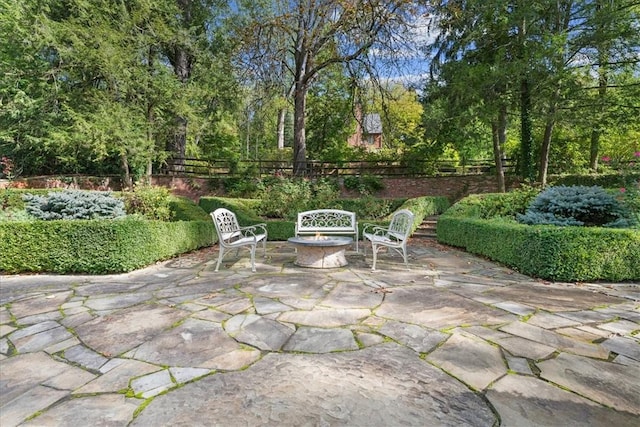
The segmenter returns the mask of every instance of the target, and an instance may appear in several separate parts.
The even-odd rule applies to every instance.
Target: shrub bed
[[[215,235],[212,223],[203,221],[184,221],[172,222],[150,221],[134,218],[121,219],[123,220],[26,221],[0,222],[0,270],[8,273],[31,272],[75,273],[103,274],[127,272],[182,253],[213,244]]]
[[[640,232],[636,229],[614,229],[595,227],[561,227],[545,225],[534,226],[519,224],[512,220],[503,218],[483,219],[481,196],[474,196],[462,200],[440,216],[437,226],[437,237],[439,242],[463,248],[470,252],[481,255],[502,263],[524,274],[545,279],[568,282],[583,281],[636,281],[640,278]]]
[[[62,220],[42,221],[26,218],[22,220],[0,221],[0,271],[8,273],[37,272],[105,274],[127,272],[173,256],[215,243],[216,239],[213,225],[207,213],[188,199],[172,196],[168,198],[173,222],[149,220],[138,214],[120,219],[106,220]],[[24,209],[23,194],[36,194],[45,197],[51,190],[0,190],[0,200],[4,200],[3,209]]]
[[[214,227],[208,213],[219,207],[225,207],[235,212],[242,226],[265,221],[255,214],[256,200],[202,197],[198,207],[186,198],[171,198],[172,222],[143,219],[140,215],[126,217],[122,219],[102,220],[0,221],[0,271],[4,273],[45,272],[64,274],[77,273],[102,274],[127,272],[179,254],[214,244],[216,240]],[[422,197],[405,201],[398,209],[409,208],[415,215],[414,231],[426,216],[442,212],[449,206],[445,197]],[[294,221],[267,221],[269,241],[283,241],[294,235]],[[19,198],[12,195],[13,206],[20,206]]]

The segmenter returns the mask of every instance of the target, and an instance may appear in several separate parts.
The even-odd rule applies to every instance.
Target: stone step
[[[412,235],[412,237],[425,238],[432,239],[436,238],[436,230],[438,215],[433,215],[424,219],[423,221]]]

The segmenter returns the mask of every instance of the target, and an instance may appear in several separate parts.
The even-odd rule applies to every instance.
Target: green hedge
[[[200,206],[195,204],[193,201],[186,197],[175,196],[171,196],[169,203],[170,208],[173,213],[173,221],[211,221],[210,216]]]
[[[438,218],[437,237],[439,242],[463,248],[470,252],[481,255],[502,263],[524,274],[545,279],[568,282],[581,281],[635,281],[640,279],[640,231],[633,229],[615,229],[591,227],[528,226],[505,219],[479,219],[481,214],[476,198],[463,199]]]
[[[170,222],[150,221],[131,218],[120,220],[37,221],[0,222],[0,270],[9,273],[30,272],[79,273],[101,274],[127,272],[182,253],[214,244],[214,234],[212,221],[186,221]]]

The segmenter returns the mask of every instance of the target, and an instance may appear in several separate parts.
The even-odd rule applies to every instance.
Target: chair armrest
[[[366,223],[364,223],[362,233],[367,233],[376,235],[380,235],[384,234],[389,230],[376,224]]]
[[[251,235],[255,237],[257,228],[260,228],[265,236],[267,233],[266,223],[258,223],[260,224],[256,224],[249,226],[240,227],[239,229],[242,234],[246,236]]]

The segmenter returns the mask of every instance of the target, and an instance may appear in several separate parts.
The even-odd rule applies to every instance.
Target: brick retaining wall
[[[458,176],[411,178],[381,178],[385,188],[374,195],[383,198],[410,198],[422,196],[447,196],[452,202],[471,194],[498,192],[496,177],[487,175],[465,175]],[[116,177],[105,178],[87,177],[59,178],[61,177],[36,177],[17,180],[13,181],[11,186],[17,188],[78,188],[96,190],[108,190],[117,191],[121,189],[120,180]],[[196,201],[203,196],[224,195],[224,189],[220,187],[212,187],[211,180],[204,178],[189,178],[165,176],[154,176],[152,180],[153,184],[170,188],[174,194],[188,197]],[[516,188],[519,184],[515,177],[507,177],[508,188]],[[343,197],[358,197],[359,193],[343,189]]]

